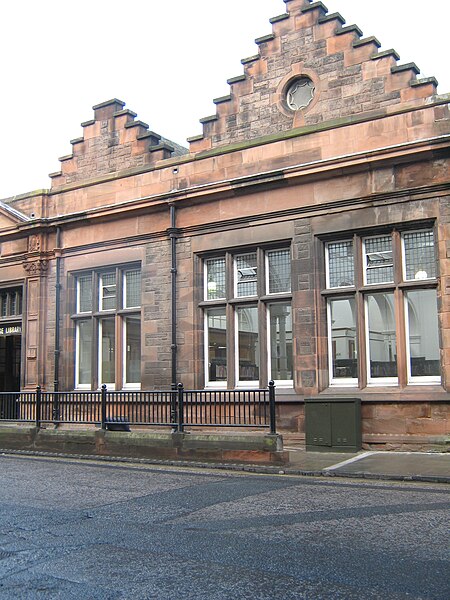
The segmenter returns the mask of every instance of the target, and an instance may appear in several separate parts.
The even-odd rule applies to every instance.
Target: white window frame
[[[333,301],[349,299],[350,297],[339,297],[327,298],[327,327],[328,349],[329,380],[330,387],[344,387],[359,388],[359,378],[337,378],[333,377],[334,368],[333,359],[332,336],[331,304]],[[356,338],[355,351],[357,354],[357,361],[358,359],[358,342]],[[354,299],[356,304],[356,298],[352,297]],[[356,328],[356,321],[355,323],[355,330]]]
[[[100,273],[98,279],[99,283],[98,285],[99,289],[98,294],[99,292],[99,311],[104,312],[111,312],[117,310],[117,282],[116,271],[107,271]],[[114,285],[115,289],[115,307],[110,309],[104,308],[103,303],[104,298],[103,297],[103,289],[108,286],[103,284],[103,280],[105,275],[109,275],[109,274],[113,273],[115,277],[115,283],[110,285]]]
[[[278,388],[293,388],[294,383],[294,379],[284,380],[277,380],[273,379],[272,375],[271,352],[271,330],[270,325],[271,307],[278,303],[271,303],[267,305],[266,312],[266,331],[267,354],[268,366],[267,364],[268,381],[273,380],[275,384]],[[285,302],[280,302],[277,304],[289,304],[291,308],[291,321],[293,317],[292,312],[292,303],[287,301]],[[295,358],[292,356],[292,360]],[[293,344],[293,338],[292,341]]]
[[[237,388],[259,388],[261,375],[261,356],[259,356],[258,372],[259,374],[258,380],[239,380],[239,336],[238,313],[238,308],[255,308],[258,310],[258,304],[251,304],[247,306],[247,305],[236,306],[234,312],[235,334],[234,346],[235,362],[235,384]],[[261,340],[261,333],[258,327],[258,351],[259,351]]]
[[[257,288],[255,294],[243,296],[238,296],[238,274],[237,259],[242,256],[245,256],[249,254],[255,254],[257,260],[258,257],[257,251],[249,251],[247,252],[242,252],[233,256],[233,262],[234,296],[236,298],[258,298],[258,290]],[[255,277],[256,285],[258,289],[258,265],[255,267],[256,271]]]
[[[405,238],[406,235],[417,233],[429,232],[433,233],[433,243],[434,241],[434,231],[430,228],[425,229],[418,229],[405,231],[401,233],[401,239],[402,261],[402,273],[403,281],[412,282],[416,282],[434,280],[437,278],[435,276],[431,276],[420,278],[407,279],[406,269],[407,269],[406,261]]]
[[[413,376],[411,373],[411,360],[410,339],[409,316],[409,308],[407,294],[408,291],[412,292],[421,291],[420,289],[412,289],[405,292],[403,296],[405,320],[405,343],[406,349],[407,371],[407,379],[408,385],[441,385],[441,375],[433,376]]]
[[[218,309],[223,308],[225,309],[225,319],[226,317],[226,307],[213,307],[207,308],[204,312],[204,344],[205,366],[204,370],[205,372],[205,387],[209,388],[220,389],[227,389],[227,380],[223,381],[209,381],[209,337],[208,314],[209,310],[216,308]]]
[[[129,306],[127,304],[127,288],[128,282],[127,277],[129,273],[138,272],[141,276],[141,270],[137,268],[133,269],[127,269],[122,272],[122,305],[124,309],[136,309],[141,307],[141,303],[137,305]],[[117,285],[116,287],[116,293],[117,291]],[[142,288],[141,290],[141,296],[142,294]]]
[[[281,248],[272,249],[264,251],[265,267],[265,294],[269,296],[276,296],[282,294],[290,294],[292,291],[292,276],[290,279],[290,283],[289,290],[278,292],[270,292],[269,283],[270,270],[269,263],[269,254],[272,253],[284,251],[289,254],[290,261],[289,266],[292,270],[292,260],[291,249],[287,247],[285,248]]]
[[[141,390],[141,382],[129,382],[126,380],[126,376],[127,368],[126,370],[127,344],[127,320],[128,316],[126,314],[122,320],[122,389],[128,389]],[[141,319],[139,316],[139,320],[141,323]]]
[[[393,244],[392,233],[384,234],[380,233],[379,235],[365,236],[367,237],[362,238],[362,245],[363,265],[362,263],[363,271],[363,279],[364,285],[369,286],[376,286],[394,283],[394,261],[393,250],[394,252]],[[380,252],[383,253],[391,252],[392,258],[392,265],[393,273],[392,280],[380,282],[368,283],[367,278],[367,262],[366,241],[372,239],[380,238],[382,237],[390,238],[391,242],[391,250]],[[387,267],[375,267],[377,268],[385,268]]]
[[[91,383],[85,384],[81,384],[79,381],[80,356],[80,337],[79,326],[81,319],[76,322],[75,333],[75,389],[82,390],[91,390]],[[92,363],[92,354],[91,356],[91,365]],[[91,325],[92,327],[92,321],[90,318]],[[94,345],[91,347],[94,348]],[[92,379],[92,372],[91,377]]]
[[[394,387],[399,385],[399,376],[395,377],[391,377],[377,378],[371,377],[370,356],[370,343],[369,320],[369,312],[368,299],[372,294],[366,294],[364,297],[365,330],[366,361],[367,379],[367,387]],[[398,344],[397,329],[397,323],[395,323],[396,345]],[[374,294],[379,293],[392,293],[390,292],[374,292]],[[398,371],[398,361],[397,363],[397,373]],[[398,351],[396,354],[398,359]]]
[[[98,321],[98,346],[97,350],[98,354],[98,382],[101,387],[104,383],[107,389],[113,391],[116,389],[116,383],[106,383],[103,381],[102,360],[103,349],[102,340],[102,329],[104,318],[100,318]],[[115,379],[116,381],[117,375],[114,363],[115,375]],[[117,353],[117,347],[114,348],[115,354]],[[114,318],[114,324],[116,329],[116,321]],[[110,319],[112,317],[104,317]],[[115,342],[116,340],[116,334],[115,336]]]
[[[79,314],[92,314],[93,310],[93,306],[90,311],[81,311],[81,282],[80,280],[83,275],[80,275],[76,276],[76,313]],[[90,277],[91,281],[91,287],[92,285],[92,272],[89,272]],[[92,288],[91,290],[91,298],[92,296]]]
[[[326,289],[338,289],[355,288],[354,283],[347,286],[330,286],[330,276],[329,253],[329,246],[332,244],[348,242],[352,242],[353,254],[353,259],[355,258],[354,255],[355,251],[354,242],[352,238],[347,238],[345,239],[326,242],[325,247],[325,263],[326,285]],[[354,275],[355,278],[355,272]]]
[[[226,277],[226,261],[225,256],[221,255],[216,257],[211,257],[204,260],[203,266],[204,270],[203,272],[204,284],[203,283],[204,291],[204,301],[219,301],[226,300],[226,294],[222,297],[215,298],[211,299],[208,298],[208,263],[215,260],[223,260],[225,264],[225,279]],[[225,286],[226,288],[226,281]]]

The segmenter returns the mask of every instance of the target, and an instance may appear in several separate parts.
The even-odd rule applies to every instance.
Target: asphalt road
[[[366,482],[184,470],[169,470],[145,466],[11,456],[0,456],[0,599],[176,599],[217,600],[221,599],[291,600],[450,599],[449,583],[448,486],[427,484]]]

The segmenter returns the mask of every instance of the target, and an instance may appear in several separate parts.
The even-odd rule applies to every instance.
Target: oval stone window
[[[310,104],[314,97],[315,89],[313,82],[308,77],[302,77],[293,81],[288,88],[286,97],[286,101],[289,108],[294,111],[306,108]]]

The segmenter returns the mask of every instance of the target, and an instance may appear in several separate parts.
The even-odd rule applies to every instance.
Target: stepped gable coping
[[[54,172],[49,174],[48,176],[51,178],[56,178],[62,176],[62,171],[57,171],[59,172]]]
[[[390,56],[394,56],[395,60],[399,60],[400,59],[400,55],[393,49],[389,49],[384,51],[376,53],[371,56],[371,60],[375,60]]]
[[[80,137],[70,140],[70,143],[73,145],[84,142],[84,137]]]
[[[271,41],[274,39],[275,39],[275,35],[272,33],[262,36],[255,39],[255,43],[258,45]]]
[[[137,121],[131,121],[125,124],[124,128],[131,128],[139,126],[141,126],[146,129],[148,129],[149,125],[146,123],[140,120],[135,120]]]
[[[186,141],[189,143],[190,143],[203,140],[204,138],[203,134],[199,134],[194,136],[188,137]]]
[[[124,109],[114,113],[113,117],[120,117],[118,116],[128,115],[134,118],[137,116],[137,113],[129,109]]]
[[[216,104],[218,104],[226,102],[231,101],[232,97],[231,95],[227,95],[213,99],[213,103]]]
[[[290,17],[289,13],[285,13],[278,15],[269,19],[269,22],[272,24],[288,19]]]
[[[148,151],[150,152],[154,152],[160,150],[167,150],[171,152],[172,152],[176,149],[166,141],[163,141],[159,143],[160,144],[150,146]]]
[[[162,136],[161,136],[153,131],[148,131],[144,133],[137,136],[138,141],[139,140],[144,140],[150,138],[154,139],[158,144],[161,139]]]
[[[321,24],[334,20],[336,20],[340,21],[341,25],[344,25],[346,22],[345,18],[338,12],[333,12],[335,13],[330,13],[329,15],[325,15],[319,18],[318,22]]]
[[[302,13],[305,13],[316,9],[320,9],[323,13],[327,13],[328,12],[328,8],[320,1],[315,1],[317,2],[313,2],[308,6],[302,9]]]
[[[216,115],[212,115],[199,119],[200,123],[206,123],[218,120],[218,116]]]
[[[58,159],[61,163],[62,162],[70,160],[74,158],[74,155],[72,154],[67,155],[63,156]]]
[[[402,65],[393,66],[391,69],[391,73],[397,73],[406,71],[410,70],[414,71],[415,74],[419,74],[420,70],[414,62],[409,62],[411,63],[406,63]]]
[[[353,41],[353,42],[352,46],[356,48],[367,44],[374,43],[378,48],[382,46],[378,39],[374,36],[370,36],[368,37]]]
[[[246,80],[246,76],[245,74],[241,74],[241,75],[236,76],[228,79],[227,82],[230,85]]]
[[[83,127],[87,127],[95,124],[95,119],[90,119],[92,120],[85,121],[81,123],[82,128]]]
[[[350,32],[354,32],[358,34],[357,35],[361,37],[363,34],[362,30],[355,24],[353,24],[343,27],[342,27],[335,32],[335,35],[342,35]]]
[[[122,105],[122,110],[126,103],[116,98],[115,98],[108,100],[95,105],[92,108],[94,111],[103,108],[116,104],[119,105]]]
[[[242,59],[241,60],[241,64],[245,65],[246,64],[250,64],[248,63],[254,62],[260,59],[260,55],[258,54]]]
[[[424,85],[431,84],[435,85],[437,88],[438,84],[438,80],[434,76],[423,78],[422,79],[410,81],[410,85],[413,87]]]

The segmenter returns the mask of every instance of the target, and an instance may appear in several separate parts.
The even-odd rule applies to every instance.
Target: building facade
[[[188,150],[155,133],[117,98],[95,106],[93,119],[82,123],[83,136],[72,141],[72,154],[61,158],[61,171],[51,174],[52,188],[3,200],[0,205],[0,388],[5,391],[34,388],[95,390],[104,383],[113,389],[163,389],[181,380],[188,388],[264,387],[273,378],[276,386],[279,427],[304,436],[304,398],[361,398],[364,446],[374,448],[407,448],[442,447],[448,439],[450,368],[450,95],[438,95],[435,78],[420,79],[415,63],[399,64],[395,50],[380,51],[377,38],[365,37],[356,25],[347,26],[339,13],[328,14],[322,2],[285,0],[286,12],[271,19],[273,33],[256,40],[257,54],[242,60],[244,73],[229,79],[230,95],[215,99],[216,113],[201,120],[204,134],[190,138]]]

